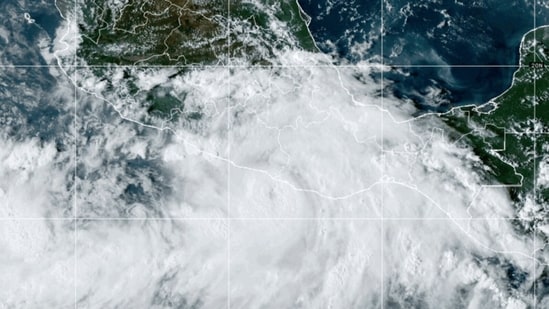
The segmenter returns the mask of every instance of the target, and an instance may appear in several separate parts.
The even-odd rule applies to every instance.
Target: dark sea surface
[[[381,6],[379,1],[366,0],[344,1],[329,1],[299,0],[305,12],[311,16],[310,30],[322,51],[334,55],[335,61],[355,63],[359,61],[380,62],[397,67],[384,77],[394,82],[387,89],[398,98],[413,101],[418,108],[425,111],[444,111],[453,106],[467,104],[482,104],[501,93],[510,86],[512,77],[519,60],[518,50],[522,36],[536,25],[540,25],[548,20],[549,10],[537,5],[536,24],[534,20],[534,9],[532,1],[469,1],[444,0],[436,1],[407,1],[396,0],[386,1],[383,10],[384,37],[381,48]],[[369,46],[359,50],[357,46]]]
[[[0,39],[0,64],[5,65],[0,74],[0,109],[1,113],[0,122],[1,127],[9,128],[5,133],[17,139],[23,139],[28,136],[38,137],[42,141],[48,141],[55,140],[59,149],[66,149],[66,132],[62,129],[71,124],[71,114],[67,114],[64,108],[68,103],[65,98],[55,92],[58,86],[58,81],[51,73],[41,53],[39,45],[40,40],[54,38],[56,29],[62,20],[54,1],[26,1],[5,0],[0,2],[0,9],[7,18],[0,20],[0,25],[7,39]],[[30,24],[25,18],[25,12],[35,21]]]
[[[47,64],[40,54],[39,41],[44,38],[53,39],[55,36],[55,32],[62,20],[60,14],[55,5],[55,1],[51,0],[45,1],[28,1],[4,0],[0,2],[0,9],[7,18],[0,20],[0,27],[6,33],[8,40],[0,37],[0,63],[12,65],[43,65]],[[25,13],[29,14],[34,23],[29,23],[25,18]]]

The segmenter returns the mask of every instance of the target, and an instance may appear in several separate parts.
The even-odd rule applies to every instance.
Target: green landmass
[[[242,0],[212,0],[205,1],[195,0],[129,0],[125,1],[101,0],[84,0],[80,3],[81,17],[78,24],[81,39],[77,54],[80,64],[88,66],[95,76],[99,77],[111,87],[109,79],[112,74],[112,68],[122,65],[129,66],[180,66],[181,70],[170,78],[189,73],[187,66],[226,65],[232,58],[237,65],[243,61],[247,65],[272,65],[278,58],[276,53],[288,48],[311,51],[315,51],[316,47],[307,27],[308,18],[301,10],[296,0],[262,0],[253,2]],[[173,120],[181,120],[183,114],[186,121],[195,122],[203,118],[201,112],[185,111],[185,98],[175,98],[156,88],[147,92],[144,106],[151,117]],[[140,91],[130,76],[125,73],[124,79],[130,95],[135,95]]]
[[[247,59],[251,64],[272,65],[271,60],[275,58],[275,52],[289,47],[311,51],[317,51],[315,43],[307,27],[308,18],[299,6],[297,0],[266,0],[258,1],[264,6],[258,9],[256,5],[246,1],[239,0],[231,2],[230,15],[234,25],[231,29],[231,42],[230,49],[232,58],[243,59]],[[271,23],[277,21],[284,25],[287,29],[284,34],[289,36],[291,39],[280,37],[281,33],[271,30]]]
[[[83,0],[81,7],[83,19],[79,23],[79,29],[82,36],[82,41],[78,50],[78,57],[89,65],[121,64],[126,65],[140,64],[148,65],[207,64],[216,63],[223,59],[220,55],[227,55],[227,0],[194,1],[182,0],[158,1],[136,0],[128,0],[124,6],[116,6],[113,1],[105,0]]]
[[[535,181],[540,169],[540,163],[547,154],[542,147],[548,143],[547,137],[549,120],[549,27],[541,27],[527,33],[524,37],[520,47],[520,65],[513,78],[513,84],[506,92],[483,106],[457,108],[446,114],[441,116],[444,121],[458,132],[456,137],[470,145],[483,162],[490,168],[489,172],[493,178],[502,184],[508,185],[511,196],[519,205],[525,201],[525,197],[532,196],[537,203],[545,204],[549,203],[549,191],[538,186]]]
[[[259,1],[260,7],[254,3],[242,0],[215,0],[204,1],[188,0],[153,1],[149,0],[128,0],[125,5],[116,5],[110,0],[83,0],[81,7],[83,17],[78,24],[82,39],[78,52],[78,57],[89,65],[117,64],[122,65],[205,65],[226,64],[229,56],[247,58],[253,64],[269,65],[275,51],[288,47],[310,50],[315,50],[315,44],[307,28],[306,19],[296,0],[267,0]],[[277,21],[286,26],[275,31],[270,26]]]

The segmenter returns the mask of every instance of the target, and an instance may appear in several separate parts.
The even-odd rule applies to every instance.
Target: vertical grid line
[[[382,113],[381,118],[381,176],[384,177],[385,173],[385,167],[386,161],[385,161],[384,138],[384,91],[384,19],[384,0],[380,0],[380,14],[381,18],[380,23],[380,37],[381,47],[380,51],[381,65],[381,76],[380,80],[381,94],[380,100]],[[381,235],[380,233],[381,241],[381,250],[380,248],[381,262],[380,290],[381,308],[384,309],[384,233],[385,229],[384,224],[384,200],[385,186],[382,180],[381,187],[381,197],[380,195],[381,203]]]
[[[231,309],[231,273],[230,269],[231,259],[231,217],[230,213],[231,205],[231,199],[230,188],[231,180],[230,173],[231,165],[230,167],[231,157],[231,81],[231,70],[230,66],[231,60],[230,48],[231,40],[231,17],[230,19],[231,0],[227,0],[227,55],[226,59],[227,81],[227,108],[226,106],[227,114],[227,211],[227,283],[227,308]]]
[[[533,66],[534,74],[534,79],[533,114],[533,125],[534,123],[533,131],[534,129],[533,136],[533,193],[534,205],[537,205],[537,191],[536,174],[537,138],[536,134],[537,128],[536,122],[537,114],[536,108],[537,102],[537,75],[538,71],[536,65]],[[537,253],[536,238],[537,230],[536,221],[534,215],[533,226],[533,245],[534,249],[532,262],[533,261],[532,269],[533,279],[533,308],[536,309],[537,307],[537,295],[536,272],[536,259]],[[537,0],[533,0],[533,8],[534,38],[534,42],[536,39],[537,15]],[[536,62],[536,49],[534,46],[534,62]]]
[[[77,256],[77,242],[78,230],[77,219],[78,215],[77,210],[77,164],[78,166],[77,149],[78,145],[77,140],[78,131],[77,130],[77,73],[78,65],[77,67],[78,33],[75,29],[78,29],[77,14],[77,0],[73,0],[74,2],[73,10],[75,27],[73,31],[75,31],[74,38],[74,49],[73,68],[74,104],[74,119],[73,124],[74,128],[74,181],[73,204],[74,238],[74,276],[73,280],[74,284],[74,308],[77,309],[78,306],[77,301],[77,277],[78,273]]]
[[[227,85],[228,92],[227,101],[227,150],[228,154],[227,167],[227,224],[228,228],[227,237],[227,265],[228,269],[227,292],[228,308],[231,308],[230,299],[230,248],[231,222],[230,209],[231,205],[230,196],[230,187],[231,129],[230,123],[231,101],[231,76],[230,65],[231,61],[230,46],[231,42],[230,7],[230,0],[227,1],[227,48],[226,67],[228,76]],[[77,189],[77,128],[77,57],[76,52],[73,60],[74,66],[74,70],[73,74],[74,82],[74,145],[74,171],[73,214],[75,234],[74,243],[74,296],[75,308],[77,308],[77,291],[76,287],[77,261]],[[384,248],[384,196],[385,186],[382,182],[381,207],[382,214],[381,223],[381,306],[384,309],[384,258],[383,254]],[[381,97],[380,99],[382,110],[384,110],[384,21],[384,1],[381,0],[381,20],[380,31],[381,53],[381,79],[380,83],[381,91]],[[381,122],[381,134],[382,176],[385,176],[386,162],[384,146],[384,119],[382,115]],[[536,196],[536,180],[535,176],[536,168],[536,129],[534,126],[534,199]],[[533,107],[534,123],[536,119],[536,106],[537,102],[536,83],[536,77],[534,80],[534,102]],[[77,1],[75,0],[74,5],[74,18],[75,26],[77,26]],[[536,1],[534,0],[534,29],[536,26]],[[536,286],[534,280],[534,309],[536,306]],[[77,49],[77,32],[75,32],[75,52]],[[534,223],[534,250],[536,242],[535,232],[536,228]],[[533,270],[535,270],[535,250]],[[534,52],[534,61],[536,56]]]

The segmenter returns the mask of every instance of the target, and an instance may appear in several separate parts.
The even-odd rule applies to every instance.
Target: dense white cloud
[[[381,301],[403,305],[454,306],[460,302],[506,306],[528,303],[527,289],[532,285],[532,239],[518,234],[519,223],[499,219],[513,215],[513,208],[503,188],[484,186],[478,159],[467,149],[458,147],[445,137],[443,123],[434,118],[411,119],[409,107],[403,108],[394,99],[375,96],[379,86],[370,77],[367,67],[339,68],[328,67],[255,69],[234,72],[227,86],[225,76],[207,70],[178,77],[177,86],[196,85],[188,95],[192,103],[217,102],[199,132],[178,123],[170,123],[172,135],[118,118],[109,105],[93,96],[82,96],[79,124],[78,212],[82,216],[143,218],[159,216],[220,219],[206,220],[109,221],[80,224],[77,236],[77,297],[88,306],[165,306],[167,302],[220,306],[230,298],[234,308],[285,307],[348,307],[380,305]],[[44,199],[51,187],[46,186],[28,196],[24,191],[44,183],[62,188],[65,180],[54,146],[31,139],[22,143],[4,141],[1,172],[11,176],[6,196],[18,205]],[[35,249],[50,258],[68,257],[75,247],[58,239],[56,250]],[[504,262],[525,276],[509,291]],[[227,92],[219,93],[220,84],[231,89],[230,112],[226,109]],[[70,238],[72,231],[66,228],[47,237]],[[32,240],[37,230],[24,228],[18,232],[30,234],[22,243]],[[15,258],[35,252],[30,248],[14,253]],[[202,74],[211,82],[198,84]],[[51,290],[52,302],[61,295]],[[229,222],[224,219],[228,214],[235,219]],[[495,266],[486,261],[502,261]],[[9,247],[21,242],[15,238]]]
[[[38,218],[46,216],[60,217],[71,216],[73,190],[71,186],[71,171],[74,171],[74,161],[69,152],[58,152],[54,143],[41,143],[37,138],[31,138],[21,141],[14,141],[10,139],[0,139],[0,216],[16,218]]]
[[[1,220],[0,225],[0,246],[2,250],[0,257],[0,268],[3,274],[0,284],[0,305],[5,308],[26,308],[49,307],[61,308],[74,306],[74,268],[75,264],[74,245],[74,235],[72,231],[70,222],[35,220]]]
[[[206,308],[224,307],[230,300],[232,308],[358,308],[386,305],[406,307],[493,307],[524,308],[531,304],[535,262],[533,236],[524,232],[528,224],[507,219],[515,214],[505,188],[487,181],[479,160],[471,151],[448,140],[446,126],[435,116],[413,119],[414,107],[389,96],[380,99],[381,85],[370,76],[383,66],[331,67],[323,55],[287,51],[280,58],[280,63],[321,66],[234,69],[214,68],[197,69],[172,77],[176,70],[131,68],[124,75],[123,68],[113,69],[104,81],[84,69],[68,73],[79,87],[77,121],[76,215],[94,220],[78,220],[76,233],[73,221],[14,220],[1,222],[0,248],[5,249],[0,270],[8,275],[0,284],[0,304],[8,306],[72,306],[75,297],[81,305],[93,308],[109,307],[158,308],[200,305]],[[37,217],[65,210],[70,220],[73,204],[56,205],[60,200],[70,203],[73,171],[70,151],[58,152],[54,143],[30,138],[19,140],[8,138],[0,139],[0,215],[4,217]],[[157,86],[184,102],[184,112],[199,110],[204,114],[195,124],[150,117],[142,104],[147,92]],[[64,62],[74,55],[69,37],[77,30],[67,22],[58,31],[53,54]],[[128,86],[130,80],[138,91]]]
[[[359,69],[315,67],[265,70],[248,70],[237,72],[233,81],[235,109],[238,113],[231,133],[231,214],[236,217],[265,219],[237,225],[239,230],[230,239],[239,244],[248,244],[241,256],[234,254],[230,260],[244,270],[231,277],[236,290],[233,296],[236,308],[284,307],[296,306],[311,307],[368,307],[380,303],[382,280],[385,301],[404,306],[486,306],[502,307],[529,303],[528,297],[508,290],[508,279],[500,265],[493,270],[483,260],[496,257],[510,263],[527,274],[534,266],[531,237],[517,235],[514,227],[520,223],[500,219],[513,216],[513,208],[504,188],[489,186],[478,168],[479,160],[470,150],[459,147],[446,138],[444,124],[435,117],[411,119],[408,108],[402,110],[392,97],[382,100],[374,94],[380,87]],[[532,283],[531,274],[517,284],[524,293]],[[384,222],[382,231],[378,220],[351,220],[355,218],[381,218],[394,218]],[[351,258],[355,254],[372,257],[367,262],[359,263]],[[265,218],[289,217],[295,220],[269,222]],[[315,217],[343,219],[322,221],[306,220]],[[333,283],[332,272],[338,273],[338,285]],[[323,241],[307,241],[324,237]]]
[[[220,308],[226,306],[227,290],[227,223],[221,220],[188,222],[154,221],[112,222],[92,222],[78,230],[77,251],[78,264],[76,292],[82,306],[91,308],[112,307],[155,308],[179,308],[196,304],[209,308]]]
[[[212,221],[109,221],[79,225],[77,253],[78,268],[77,293],[83,304],[94,306],[161,306],[162,301],[198,303],[216,306],[227,301],[228,292],[234,308],[285,307],[346,307],[379,305],[383,301],[401,305],[450,306],[463,302],[503,306],[528,303],[527,290],[532,282],[532,240],[519,234],[515,222],[498,220],[514,213],[503,187],[485,187],[477,159],[468,149],[458,147],[445,137],[443,123],[434,118],[411,119],[409,107],[402,108],[391,97],[381,101],[376,92],[380,86],[370,79],[368,67],[342,68],[326,67],[253,69],[234,72],[227,86],[226,76],[205,70],[178,77],[176,86],[194,85],[187,95],[191,103],[217,102],[202,121],[207,122],[199,132],[179,123],[170,123],[172,135],[117,118],[107,103],[92,95],[81,101],[79,124],[78,212],[83,217],[159,217],[220,218]],[[40,145],[33,139],[22,144],[12,143],[2,149],[2,173],[16,173],[10,184],[32,189],[34,182],[65,178],[56,175],[56,152],[52,145]],[[511,292],[504,270],[485,261],[497,259],[526,274]],[[17,204],[26,202],[24,192],[10,189]],[[227,114],[227,92],[219,93],[221,86],[231,90],[230,110]],[[69,243],[57,249],[67,256],[74,248]],[[32,196],[44,197],[47,187]],[[202,73],[210,82],[200,83]],[[228,215],[234,218],[230,223],[222,218]],[[211,222],[218,231],[211,235]]]

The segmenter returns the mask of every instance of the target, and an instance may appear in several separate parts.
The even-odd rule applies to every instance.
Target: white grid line
[[[385,213],[384,201],[385,189],[385,184],[384,181],[381,185],[381,214],[382,218],[381,223],[381,247],[380,251],[381,259],[380,291],[380,305],[382,309],[385,307],[385,282],[384,277],[385,273],[384,256],[384,245],[385,227],[384,223]],[[385,36],[384,27],[384,0],[380,0],[380,41],[381,45],[380,52],[381,66],[384,67],[384,34]],[[383,178],[385,176],[386,164],[384,142],[384,115],[382,112],[381,119],[381,139],[380,143],[381,149],[381,166],[382,170],[381,173]],[[381,109],[386,111],[384,104],[384,70],[381,70],[380,87],[381,92],[380,99]]]
[[[77,309],[78,305],[77,281],[78,275],[78,227],[77,220],[78,216],[77,201],[78,196],[77,191],[77,186],[78,146],[77,105],[78,100],[77,97],[77,72],[78,68],[77,64],[78,62],[77,58],[78,42],[78,32],[75,31],[74,43],[75,53],[73,61],[74,65],[73,79],[74,91],[74,184],[73,208],[74,222],[74,292],[74,308]],[[78,7],[78,0],[74,0],[74,5],[73,10],[75,27],[78,27],[77,13]]]
[[[314,67],[357,68],[358,65],[271,65],[265,66],[231,65],[230,44],[230,0],[228,0],[227,7],[228,21],[227,65],[176,65],[154,66],[149,65],[85,66],[77,65],[77,56],[74,57],[74,65],[67,66],[75,69],[74,73],[74,131],[75,135],[74,140],[74,206],[72,218],[43,217],[39,218],[0,218],[0,221],[9,220],[47,220],[74,221],[75,234],[74,247],[75,260],[74,267],[74,305],[77,309],[77,290],[76,285],[77,269],[77,233],[78,229],[77,220],[104,221],[144,221],[148,220],[169,221],[210,221],[215,220],[226,221],[228,225],[227,243],[228,247],[227,261],[228,271],[227,289],[228,307],[230,309],[230,245],[231,221],[270,220],[289,221],[381,221],[381,239],[381,307],[384,308],[384,293],[383,278],[384,260],[383,256],[384,238],[384,229],[383,222],[388,221],[475,221],[479,220],[486,221],[528,221],[532,218],[385,218],[384,213],[384,190],[383,185],[381,198],[382,218],[365,218],[355,217],[351,218],[339,217],[289,218],[239,218],[230,216],[230,165],[227,166],[227,218],[221,218],[99,218],[78,217],[77,200],[77,171],[78,163],[77,150],[78,146],[77,113],[77,87],[76,80],[78,68],[98,68],[103,67],[107,68],[120,67],[143,68],[175,68],[180,67],[199,68],[218,68],[222,67],[227,69],[228,87],[229,93],[227,101],[227,133],[228,139],[227,146],[228,155],[230,159],[230,139],[231,75],[230,68],[246,68],[250,69],[295,67],[299,68]],[[451,67],[462,68],[518,68],[524,66],[516,65],[425,65],[403,64],[386,64],[390,67],[399,68],[447,68]],[[384,0],[381,0],[381,24],[380,28],[381,34],[381,63],[384,67],[383,51],[384,47],[383,32],[384,22]],[[60,67],[57,65],[4,65],[0,64],[0,68]],[[381,106],[384,107],[383,92],[383,70],[381,70]],[[381,122],[381,147],[384,148],[384,126],[382,117]],[[534,78],[534,121],[536,118],[536,82]],[[534,129],[534,168],[535,170],[536,134]],[[379,64],[362,64],[358,67],[379,67]],[[536,24],[536,1],[534,0],[534,29]],[[382,173],[385,174],[385,157],[382,157]],[[536,286],[534,281],[534,309],[536,306]],[[74,4],[75,20],[77,17],[77,0]],[[534,231],[534,250],[536,239]],[[534,171],[534,185],[536,180]],[[534,258],[534,271],[536,266]],[[534,186],[534,197],[536,191]]]
[[[227,88],[228,92],[227,97],[227,105],[226,109],[227,119],[227,177],[227,233],[227,308],[230,309],[231,307],[231,249],[231,196],[230,192],[231,180],[230,174],[231,166],[229,162],[231,162],[231,89],[231,45],[231,17],[230,19],[231,0],[227,0],[227,57],[226,62],[227,74]]]
[[[183,64],[165,65],[66,65],[61,67],[72,68],[133,68],[137,69],[156,68],[194,68],[198,69],[213,68],[242,68],[246,69],[263,68],[325,68],[355,68],[366,67],[379,68],[381,64],[369,63],[350,65],[337,64],[333,64],[307,65],[308,64],[298,65],[234,65],[230,64],[226,65],[187,65]],[[423,65],[419,64],[397,64],[385,63],[388,67],[395,68],[516,68],[527,67],[527,66],[518,64],[514,65],[496,65],[474,64],[470,65],[448,64],[427,64]],[[50,65],[7,65],[0,64],[0,68],[10,69],[11,68],[59,68],[59,65],[54,64]]]
[[[537,72],[538,68],[534,67],[534,80],[533,111],[534,134],[533,137],[534,142],[533,145],[533,194],[534,204],[537,204],[536,175],[536,157],[537,137],[536,132],[537,128],[536,121],[536,115],[537,93],[536,87],[537,79]],[[533,285],[533,305],[534,309],[538,308],[537,307],[537,297],[536,280],[537,282],[536,273],[536,268],[537,264],[536,259],[536,237],[537,225],[535,219],[533,222],[533,247],[534,247],[532,263]],[[533,0],[534,4],[533,9],[533,23],[534,29],[538,28],[537,27],[537,0]],[[534,62],[536,62],[536,51],[534,48]],[[536,37],[536,30],[534,30],[534,40]]]
[[[5,217],[0,219],[0,221],[67,221],[71,222],[75,221],[221,221],[225,222],[232,221],[266,221],[270,220],[279,221],[389,221],[461,221],[519,221],[530,222],[536,219],[527,217],[519,218],[500,218],[496,217],[478,218],[470,218],[458,217],[454,218],[420,217],[335,217],[229,217],[165,217],[137,217],[133,218],[129,217],[66,217]]]

